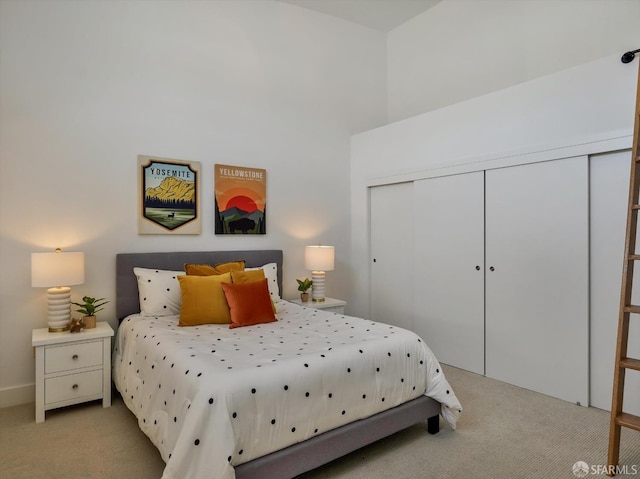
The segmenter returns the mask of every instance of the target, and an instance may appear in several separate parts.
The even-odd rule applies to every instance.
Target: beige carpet
[[[575,478],[571,468],[578,461],[584,461],[593,469],[606,463],[609,413],[596,409],[580,407],[450,367],[444,367],[445,371],[465,409],[455,432],[442,424],[440,433],[434,436],[427,434],[425,425],[415,426],[305,475],[301,479],[337,478],[342,479],[370,479],[459,478],[482,479],[521,478]],[[103,410],[100,402],[49,411],[45,423],[34,424],[34,405],[27,405],[0,409],[0,479],[77,478],[157,479],[161,477],[164,464],[155,448],[140,431],[133,416],[118,397],[114,397],[113,406]],[[640,433],[623,429],[621,462],[630,474],[617,477],[640,477]],[[607,476],[590,473],[587,478]]]

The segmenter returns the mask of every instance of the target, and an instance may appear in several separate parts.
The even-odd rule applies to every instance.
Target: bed
[[[411,332],[381,323],[301,306],[281,299],[283,253],[279,250],[209,252],[133,253],[116,255],[116,312],[120,322],[113,359],[113,379],[125,403],[137,418],[140,427],[159,450],[166,466],[162,479],[194,478],[231,479],[285,479],[297,476],[419,422],[426,421],[431,435],[439,431],[439,415],[453,428],[462,409],[434,356],[422,340]],[[278,321],[233,329],[219,323],[178,328],[176,314],[141,314],[138,268],[167,272],[182,271],[185,264],[217,264],[244,259],[247,269],[264,269]]]

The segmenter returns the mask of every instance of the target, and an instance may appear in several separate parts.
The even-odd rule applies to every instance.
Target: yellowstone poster
[[[199,179],[200,163],[152,157],[140,155],[138,159],[140,186],[140,212],[138,224],[138,234],[201,234],[201,223],[199,213]]]
[[[266,170],[253,168],[216,164],[214,176],[215,186],[215,234],[266,234]]]

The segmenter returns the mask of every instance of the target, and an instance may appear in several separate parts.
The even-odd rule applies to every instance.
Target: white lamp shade
[[[44,253],[31,253],[31,274],[33,287],[43,287],[66,286],[76,285],[84,283],[84,253],[80,252],[48,252]]]
[[[333,246],[313,245],[315,246],[306,246],[305,251],[305,269],[313,271],[330,271],[334,270],[334,262],[335,254]]]

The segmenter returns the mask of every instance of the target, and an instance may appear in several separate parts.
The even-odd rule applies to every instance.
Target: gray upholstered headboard
[[[246,261],[246,267],[258,267],[268,263],[278,263],[278,285],[282,292],[282,278],[283,254],[282,250],[247,250],[245,251],[218,251],[196,252],[166,252],[144,253],[122,253],[116,255],[116,314],[119,321],[129,315],[140,311],[138,294],[137,279],[133,271],[134,267],[150,268],[177,271],[184,271],[184,263],[209,264],[214,264],[243,259]]]

